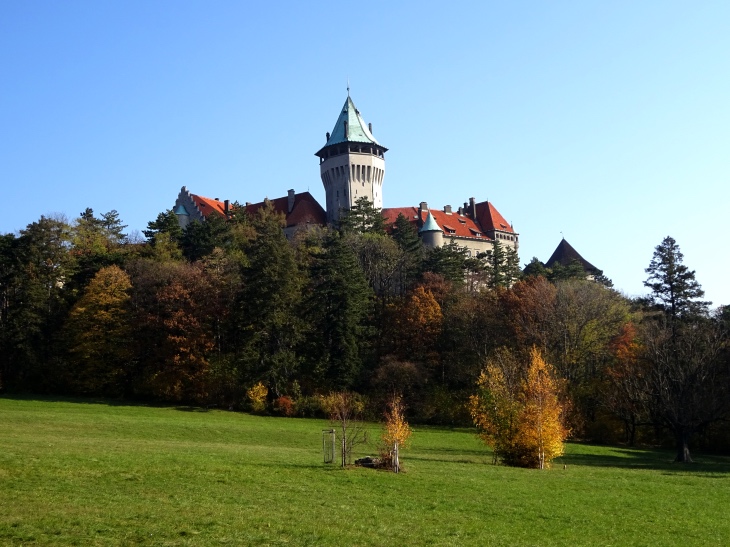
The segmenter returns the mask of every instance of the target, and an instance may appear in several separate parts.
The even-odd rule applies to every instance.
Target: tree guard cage
[[[333,463],[335,455],[336,433],[335,429],[326,429],[322,431],[322,447],[323,453],[324,463],[327,464]]]

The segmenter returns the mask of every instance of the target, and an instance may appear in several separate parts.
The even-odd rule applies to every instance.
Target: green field
[[[21,398],[0,398],[0,544],[153,545],[620,545],[718,545],[730,543],[730,459],[695,455],[700,462],[689,466],[671,463],[672,452],[568,444],[567,453],[550,471],[524,470],[491,465],[491,455],[470,431],[416,427],[411,449],[402,453],[406,473],[399,474],[356,468],[344,470],[321,462],[321,431],[326,421],[260,417],[221,411]]]

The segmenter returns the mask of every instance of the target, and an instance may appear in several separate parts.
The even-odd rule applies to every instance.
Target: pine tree
[[[368,331],[367,320],[372,309],[373,293],[369,287],[354,253],[338,232],[331,232],[325,241],[323,250],[313,258],[311,270],[311,285],[304,304],[305,314],[312,333],[308,341],[306,351],[310,378],[318,382],[325,382],[334,389],[350,389],[359,376],[363,362]]]
[[[441,247],[432,248],[428,251],[423,265],[424,271],[440,275],[455,286],[459,287],[463,287],[464,283],[464,276],[467,258],[467,251],[452,240]]]
[[[302,292],[304,280],[295,258],[294,250],[286,239],[283,230],[283,215],[276,213],[268,201],[251,220],[256,236],[246,248],[247,264],[243,270],[243,288],[234,313],[242,338],[243,359],[250,381],[265,381],[274,396],[278,397],[284,394],[288,385],[294,378],[299,364],[296,349],[302,335],[302,325],[297,312]]]
[[[211,254],[216,247],[225,248],[230,240],[230,231],[227,220],[223,217],[216,214],[212,214],[207,218],[205,222],[194,221],[187,225],[181,237],[180,244],[183,254],[189,261],[195,261]]]
[[[148,223],[148,229],[142,231],[145,236],[152,245],[155,245],[156,236],[161,233],[169,234],[170,240],[178,244],[183,233],[176,215],[170,208],[164,212],[159,213],[156,219]]]
[[[695,278],[695,271],[687,268],[683,263],[683,255],[674,239],[668,236],[656,248],[649,266],[645,271],[649,276],[643,285],[652,291],[651,297],[656,304],[667,313],[671,321],[690,315],[705,315],[710,302],[704,302],[697,300],[704,296],[704,292]]]
[[[399,273],[397,283],[397,294],[403,294],[410,289],[417,280],[424,258],[424,247],[418,235],[416,228],[403,214],[399,214],[393,226],[392,235],[393,238],[404,252],[403,260],[400,265]]]
[[[339,230],[344,233],[355,233],[362,234],[366,233],[385,234],[385,220],[380,209],[376,208],[366,197],[360,197],[349,210],[343,212],[340,218],[338,225]]]

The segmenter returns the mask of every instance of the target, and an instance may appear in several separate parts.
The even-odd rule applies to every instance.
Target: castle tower
[[[385,171],[384,154],[388,149],[378,143],[372,134],[372,124],[366,124],[354,104],[349,94],[331,134],[326,134],[326,145],[315,154],[320,158],[320,171],[326,194],[326,203],[327,221],[331,223],[339,219],[340,211],[350,209],[359,198],[366,197],[377,208],[383,208],[382,185]]]

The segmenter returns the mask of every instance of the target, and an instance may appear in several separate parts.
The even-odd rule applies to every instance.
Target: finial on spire
[[[350,96],[350,92],[349,75],[347,78],[347,91],[348,99]]]

